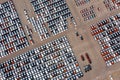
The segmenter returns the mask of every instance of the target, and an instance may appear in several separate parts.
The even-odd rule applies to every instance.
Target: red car
[[[83,55],[81,55],[82,62],[83,61],[85,61],[85,59]]]
[[[91,65],[92,62],[88,54],[89,53],[85,53],[86,57]]]

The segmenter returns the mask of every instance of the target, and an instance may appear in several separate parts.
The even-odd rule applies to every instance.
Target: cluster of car
[[[102,2],[106,5],[104,6],[111,11],[115,9],[116,9],[120,8],[120,0],[105,0]]]
[[[83,36],[81,35],[77,32],[75,32],[76,36],[80,38],[80,40],[84,40]]]
[[[85,53],[85,56],[84,58],[84,55],[81,55],[81,60],[84,61],[85,61],[85,58],[86,57],[89,63],[88,64],[84,66],[84,71],[87,72],[91,70],[92,70],[92,66],[91,65],[92,63],[91,58],[90,58],[88,53]]]
[[[29,43],[24,32],[24,29],[23,28],[20,20],[16,10],[14,4],[12,0],[9,0],[1,4],[0,5],[0,58],[10,54],[26,47],[27,46],[29,46]]]
[[[95,18],[96,16],[95,9],[94,11],[94,6],[93,5],[88,8],[86,8],[80,11],[81,14],[84,19],[84,21],[90,20]]]
[[[82,72],[74,54],[71,48],[66,36],[64,36],[57,39],[43,45],[37,48],[32,49],[27,52],[16,57],[1,63],[0,64],[0,71],[2,80],[51,80],[49,79],[56,80],[65,80],[63,79],[71,80],[75,80],[79,78],[83,77],[83,72]]]
[[[95,40],[97,40],[101,47],[101,54],[107,65],[107,66],[114,65],[112,64],[116,63],[120,61],[120,13],[117,14],[101,21],[96,24],[92,25],[91,28],[92,32],[91,30],[92,36],[94,36]]]
[[[81,6],[90,2],[90,0],[74,0],[76,4],[76,6]]]
[[[35,30],[36,31],[38,32],[41,40],[44,40],[48,38],[52,35],[53,35],[53,36],[58,34],[68,29],[67,23],[68,25],[67,18],[72,16],[71,12],[70,11],[66,2],[66,0],[30,0],[30,2],[32,5],[37,18],[32,17],[30,20],[30,21],[32,24]]]

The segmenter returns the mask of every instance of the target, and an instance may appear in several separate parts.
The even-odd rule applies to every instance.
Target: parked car
[[[78,63],[75,56],[74,55],[69,43],[65,35],[62,37],[55,40],[53,40],[47,43],[36,48],[30,50],[13,58],[2,63],[0,63],[0,73],[3,73],[1,74],[0,74],[3,80],[20,78],[17,76],[21,75],[20,79],[30,80],[37,79],[37,80],[41,79],[47,79],[45,80],[51,79],[51,77],[56,80],[57,79],[62,79],[60,80],[69,79],[75,79],[75,80],[82,77],[83,76],[83,72],[82,72]],[[56,52],[56,49],[60,49],[58,50]],[[62,48],[59,47],[62,46]],[[15,74],[18,73],[20,74]]]
[[[89,64],[84,66],[84,71],[87,72],[91,70],[92,70],[92,66]]]
[[[84,39],[82,35],[80,35],[80,39],[83,40]]]
[[[79,33],[77,32],[75,32],[76,36],[79,36]]]
[[[83,55],[81,55],[82,62],[83,61],[85,61],[85,59]]]
[[[92,62],[88,54],[89,53],[85,53],[86,57],[87,58],[89,63],[91,64]]]

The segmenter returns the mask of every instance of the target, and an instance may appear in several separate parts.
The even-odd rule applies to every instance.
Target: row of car
[[[120,36],[119,38],[120,32],[120,13],[117,14],[106,19],[99,22],[98,23],[91,26],[91,31],[92,35],[95,39],[96,40],[97,40],[101,47],[101,54],[107,65],[107,66],[114,65],[112,64],[119,62],[120,60],[120,56],[119,58],[120,54]]]
[[[93,5],[88,8],[86,8],[80,11],[81,14],[84,19],[84,21],[90,20],[95,18],[96,16],[96,14],[94,10],[94,6]]]
[[[46,1],[42,0],[44,1],[36,0],[30,0],[31,3],[33,7],[34,11],[36,15],[36,18],[31,18],[30,21],[32,24],[35,30],[36,31],[38,32],[41,40],[44,40],[48,38],[52,35],[53,35],[53,36],[58,34],[68,29],[67,24],[68,24],[67,19],[68,17],[72,16],[70,11],[65,0],[56,0],[58,1],[54,0],[56,1],[52,0],[53,1],[46,0],[48,1],[44,0]]]
[[[90,0],[74,0],[76,4],[76,6],[81,6],[90,2]]]
[[[24,13],[27,20],[30,25],[30,18],[28,14],[28,12],[25,8],[24,11]]]
[[[33,45],[34,44],[33,35],[32,36],[33,32],[32,29],[27,26],[29,25],[25,25],[26,30],[27,34],[28,37],[31,44]]]
[[[105,0],[102,2],[106,5],[104,6],[111,11],[115,9],[116,9],[120,8],[120,1],[118,0]]]
[[[0,58],[4,57],[5,56],[15,52],[28,46],[29,46],[29,43],[24,32],[24,30],[22,26],[21,22],[18,15],[13,2],[12,0],[9,0],[1,4],[0,13]]]
[[[57,39],[43,45],[37,48],[35,48],[24,53],[16,57],[1,63],[0,64],[0,71],[2,80],[14,80],[18,79],[23,80],[46,80],[50,79],[57,80],[57,79],[60,80],[60,79],[65,80],[63,79],[71,80],[75,80],[82,77],[83,75],[82,71],[81,70],[77,60],[76,59],[68,41],[66,36],[64,36]]]

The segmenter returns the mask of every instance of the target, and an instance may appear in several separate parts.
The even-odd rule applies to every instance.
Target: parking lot
[[[28,13],[30,17],[36,17],[35,13],[34,12],[33,8],[31,5],[29,0],[13,0],[14,3],[20,19],[23,26],[28,25],[33,31],[32,35],[35,43],[32,45],[31,43],[30,46],[18,51],[14,54],[11,54],[5,57],[0,59],[0,62],[3,62],[10,59],[15,57],[30,50],[40,46],[63,36],[67,36],[68,40],[70,43],[71,47],[78,62],[84,75],[80,80],[99,80],[99,77],[102,77],[104,80],[104,77],[106,77],[108,73],[108,71],[113,71],[119,69],[119,63],[115,64],[114,66],[108,67],[106,66],[105,62],[102,57],[100,51],[101,50],[99,45],[97,41],[95,41],[91,34],[90,29],[90,25],[95,23],[99,21],[114,15],[120,12],[120,9],[116,9],[111,11],[107,10],[102,1],[104,0],[89,0],[91,1],[87,3],[82,5],[81,7],[79,6],[77,7],[74,1],[75,0],[66,0],[72,14],[75,20],[76,24],[73,23],[70,18],[67,19],[68,23],[68,30],[65,31],[54,36],[52,36],[48,38],[45,40],[41,41],[41,40],[37,32],[35,32],[33,27],[31,23],[30,25],[26,18],[24,13],[24,9],[28,10],[29,13]],[[84,19],[81,15],[80,11],[92,5],[94,5],[96,17],[93,19],[92,20],[84,21]],[[85,61],[82,61],[80,55],[81,57],[81,54],[85,56],[85,53],[88,53],[90,57],[92,62],[91,67],[92,65],[92,70],[86,73],[85,74],[84,69],[83,67],[89,63],[87,60],[87,58],[85,58]],[[75,33],[77,32],[81,35],[82,35],[84,39],[82,41],[79,36],[77,37]],[[5,1],[6,0],[0,0],[1,3]],[[100,9],[98,12],[98,8]],[[27,34],[26,30],[25,33]],[[24,26],[23,28],[25,29]],[[49,30],[48,27],[47,29]],[[28,40],[30,43],[29,39]],[[28,36],[27,37],[28,39]]]

